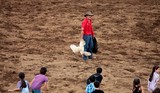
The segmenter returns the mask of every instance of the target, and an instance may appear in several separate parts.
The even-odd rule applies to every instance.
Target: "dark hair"
[[[160,67],[156,65],[152,68],[152,72],[149,78],[150,83],[151,82],[153,77],[154,72]]]
[[[21,80],[21,84],[20,89],[26,88],[27,85],[26,84],[25,79],[24,81],[25,75],[23,72],[20,72],[19,75],[18,75]]]
[[[160,88],[156,88],[152,93],[160,93]]]
[[[95,88],[99,88],[100,84],[100,83],[96,81],[95,83],[94,81],[94,84]]]
[[[133,81],[133,88],[135,88],[139,86],[140,86],[140,79],[139,78],[135,78]]]
[[[133,93],[141,93],[141,91],[140,87],[141,87],[140,83],[140,79],[139,78],[135,78],[133,81]]]
[[[47,68],[46,67],[42,67],[40,70],[40,74],[41,74],[45,75],[47,71]]]
[[[100,67],[99,67],[96,69],[97,73],[101,73],[102,72],[102,68]]]
[[[89,78],[90,82],[94,82],[95,81],[95,77],[93,76],[92,76]]]

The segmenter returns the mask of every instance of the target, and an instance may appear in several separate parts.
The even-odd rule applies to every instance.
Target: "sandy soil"
[[[34,77],[34,74],[39,73],[39,69],[44,65],[48,68],[47,76],[49,77],[49,84],[50,90],[46,93],[84,93],[86,85],[85,82],[88,77],[95,72],[96,68],[100,66],[103,68],[103,74],[104,78],[100,87],[107,93],[131,93],[133,77],[139,77],[145,89],[145,93],[148,93],[147,88],[147,81],[153,65],[160,64],[160,0],[0,0],[0,82],[0,93],[9,93],[7,90],[15,87],[18,80],[17,74],[21,71],[25,72],[27,81],[31,81]],[[74,54],[69,47],[70,44],[78,44],[79,40],[81,23],[83,19],[83,15],[87,10],[91,10],[95,15],[93,18],[93,25],[99,46],[99,52],[93,56],[97,58],[84,63],[80,54]]]

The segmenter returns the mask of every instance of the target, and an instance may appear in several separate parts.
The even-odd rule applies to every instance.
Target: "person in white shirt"
[[[157,88],[158,81],[160,80],[160,77],[158,73],[159,71],[158,72],[159,65],[158,67],[157,65],[153,67],[152,72],[149,78],[148,83],[148,89],[151,93],[152,92]]]
[[[20,93],[31,93],[29,92],[30,88],[29,83],[28,81],[23,78],[25,78],[25,74],[22,72],[20,72],[18,76],[19,76],[20,81],[18,81],[17,86],[17,88],[13,89],[11,89],[7,90],[13,93],[13,91],[20,91],[18,92]],[[16,93],[17,93],[17,92],[16,92]]]

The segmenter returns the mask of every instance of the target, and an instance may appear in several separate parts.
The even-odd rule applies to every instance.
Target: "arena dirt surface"
[[[39,69],[43,66],[48,68],[47,76],[49,77],[49,91],[44,93],[84,93],[86,85],[85,81],[91,74],[95,73],[97,67],[103,67],[103,72],[102,74],[104,78],[100,87],[107,93],[131,93],[132,86],[132,82],[135,77],[139,77],[146,93],[148,93],[147,88],[147,81],[152,69],[153,65],[160,64],[160,0],[6,0],[0,0],[0,82],[0,93],[10,93],[6,90],[15,88],[18,80],[17,74],[22,71],[26,73],[26,78],[29,82],[33,79],[35,74],[39,73]],[[81,23],[84,13],[90,9],[94,13],[93,20],[93,25],[99,46],[99,52],[95,55],[94,53],[95,59],[84,62],[81,57],[80,53],[74,54],[69,47],[72,44],[79,44]],[[9,92],[12,93],[19,93],[17,92]]]

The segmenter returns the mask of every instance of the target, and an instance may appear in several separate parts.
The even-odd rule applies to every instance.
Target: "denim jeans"
[[[84,49],[84,51],[92,53],[91,54],[91,56],[87,57],[88,56],[83,55],[83,60],[85,60],[85,62],[88,58],[91,59],[92,59],[92,54],[93,43],[93,39],[92,35],[83,35],[83,38],[85,42]]]
[[[32,90],[32,93],[42,93],[41,90]]]

